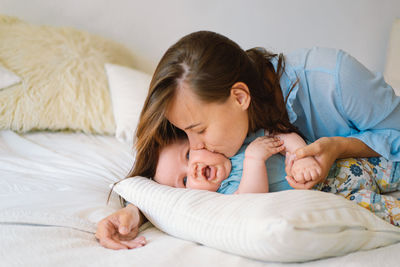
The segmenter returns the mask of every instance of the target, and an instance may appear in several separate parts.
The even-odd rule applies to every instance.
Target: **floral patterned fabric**
[[[326,180],[316,185],[313,189],[327,192],[334,193],[342,196],[373,212],[377,216],[396,226],[400,226],[400,200],[388,195],[383,194],[400,190],[400,162],[389,161],[382,157],[374,157],[372,158],[350,158],[337,160],[331,169]]]

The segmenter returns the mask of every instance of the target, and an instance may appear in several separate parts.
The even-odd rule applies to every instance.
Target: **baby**
[[[260,130],[247,137],[243,145],[237,154],[229,160],[221,154],[211,152],[207,150],[189,150],[189,143],[187,139],[180,140],[162,149],[156,171],[154,179],[158,183],[175,187],[214,191],[225,194],[254,193],[264,193],[292,189],[286,180],[285,165],[285,157],[280,154],[293,153],[297,149],[307,144],[297,133],[279,134],[273,137],[265,135],[264,130]],[[321,170],[314,158],[310,157],[296,161],[292,168],[295,172],[294,179],[299,182],[309,181],[317,177]]]
[[[285,166],[285,158],[282,154],[288,153],[286,163],[291,160],[291,155],[298,147],[307,145],[303,139],[295,133],[285,134],[279,134],[274,137],[264,136],[264,130],[261,130],[247,137],[243,145],[237,154],[229,160],[221,154],[211,152],[207,150],[190,150],[187,139],[180,140],[162,149],[154,178],[156,182],[174,187],[214,191],[225,194],[258,193],[274,192],[291,189],[286,179]],[[379,217],[396,226],[400,226],[400,201],[394,197],[383,193],[393,192],[400,189],[400,162],[391,162],[381,157],[374,158],[351,158],[337,160],[333,165],[326,179],[313,187],[312,189],[333,193],[344,197],[371,211]],[[314,158],[305,158],[300,160],[295,160],[286,171],[298,182],[310,181],[321,170]]]

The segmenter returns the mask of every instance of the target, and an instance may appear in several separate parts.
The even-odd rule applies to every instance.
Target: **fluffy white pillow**
[[[121,141],[132,145],[133,143],[134,134],[144,102],[146,98],[151,78],[149,74],[130,68],[113,64],[105,64],[105,68],[109,86],[112,102],[112,106],[116,127],[116,138]]]
[[[395,243],[400,241],[400,228],[391,225],[350,201],[335,195],[318,191],[294,190],[263,194],[224,195],[207,191],[180,189],[161,185],[141,176],[122,181],[114,187],[114,191],[130,202],[138,206],[145,215],[155,226],[169,234],[180,238],[193,241],[228,252],[255,259],[267,261],[294,262],[305,261],[334,256],[343,255],[354,251],[371,249]]]
[[[21,81],[21,78],[9,70],[0,65],[0,90],[8,87],[18,83]]]
[[[400,19],[396,19],[393,23],[387,55],[387,60],[385,70],[385,78],[388,83],[392,86],[395,91],[397,95],[400,95]]]

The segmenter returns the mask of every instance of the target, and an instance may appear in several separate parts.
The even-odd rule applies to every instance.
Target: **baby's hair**
[[[133,168],[131,169],[126,177],[114,183],[113,183],[112,187],[109,192],[107,199],[107,204],[109,203],[111,196],[113,190],[116,185],[122,181],[130,178],[134,178],[136,176],[142,176],[146,178],[153,179],[156,169],[158,162],[159,155],[162,148],[169,145],[180,141],[187,140],[187,136],[184,131],[183,131],[175,127],[170,130],[175,132],[169,138],[164,140],[164,142],[162,146],[155,142],[153,147],[148,150],[155,154],[150,155],[150,153],[146,155],[148,159],[150,157],[154,160],[151,162],[146,162],[139,160],[138,164],[137,162],[138,158],[137,154],[135,158],[135,163],[133,164]],[[123,198],[119,196],[121,206],[125,206],[125,202]],[[139,166],[136,165],[139,164]]]

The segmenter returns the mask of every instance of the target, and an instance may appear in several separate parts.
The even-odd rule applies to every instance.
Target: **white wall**
[[[29,22],[65,26],[71,26],[108,37],[123,43],[133,51],[137,60],[137,67],[148,72],[152,71],[165,50],[180,37],[192,31],[203,29],[216,31],[225,35],[237,42],[245,49],[256,46],[263,46],[277,52],[287,52],[303,47],[322,46],[340,48],[350,53],[372,70],[383,72],[391,24],[395,17],[400,17],[400,0],[225,0],[164,0],[145,0],[0,0],[0,13],[17,16]]]

